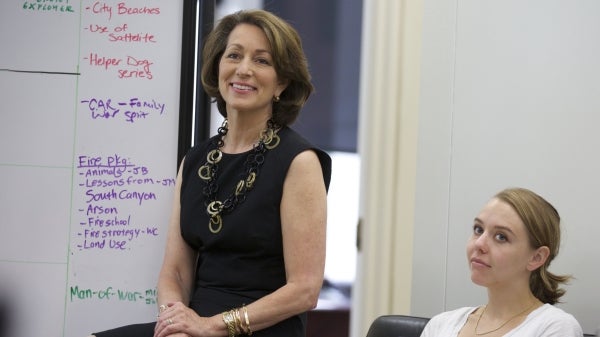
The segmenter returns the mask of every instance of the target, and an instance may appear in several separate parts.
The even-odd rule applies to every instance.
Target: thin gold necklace
[[[478,326],[487,308],[487,304],[486,307],[485,305],[483,311],[479,317],[478,317],[474,331],[476,336],[477,335],[484,335],[497,331],[506,325],[507,323],[520,316],[535,306],[536,302],[534,300],[534,303],[530,306],[529,306],[524,310],[511,317],[500,325],[500,326],[496,328],[486,332],[480,332],[482,333],[477,332]]]

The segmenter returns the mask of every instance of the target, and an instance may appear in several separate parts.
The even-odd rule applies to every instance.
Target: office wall
[[[521,186],[534,190],[554,204],[562,216],[563,238],[560,254],[551,267],[551,271],[575,276],[560,307],[574,314],[588,334],[594,332],[600,319],[600,292],[596,289],[600,281],[600,249],[597,243],[600,232],[596,217],[600,166],[600,134],[596,131],[600,122],[600,62],[600,20],[600,2],[580,0],[568,1],[425,1],[424,6],[417,171],[413,273],[412,314],[430,316],[444,310],[485,303],[485,290],[471,284],[464,247],[471,230],[472,220],[488,199],[504,187]]]

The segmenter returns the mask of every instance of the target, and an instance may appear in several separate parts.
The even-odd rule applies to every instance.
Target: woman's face
[[[255,111],[271,115],[272,109],[272,101],[274,96],[279,96],[285,88],[279,81],[274,67],[270,44],[264,33],[259,27],[248,24],[240,24],[230,33],[226,47],[219,64],[219,90],[227,106],[228,114],[233,111]]]
[[[485,205],[474,221],[472,234],[467,244],[467,256],[471,272],[471,278],[474,283],[488,288],[497,286],[501,287],[514,285],[517,281],[528,284],[529,276],[532,270],[537,251],[530,246],[528,235],[523,222],[511,206],[501,200],[494,198]]]

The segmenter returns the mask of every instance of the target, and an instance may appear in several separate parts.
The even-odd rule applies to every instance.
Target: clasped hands
[[[197,313],[181,302],[176,302],[160,306],[156,324],[154,331],[154,337],[198,337],[203,336],[201,329],[206,326],[207,319],[197,315]]]

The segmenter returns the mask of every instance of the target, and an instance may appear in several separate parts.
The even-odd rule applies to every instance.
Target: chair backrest
[[[385,315],[379,317],[374,320],[369,329],[366,337],[419,337],[428,321],[429,321],[429,318],[401,315]]]

